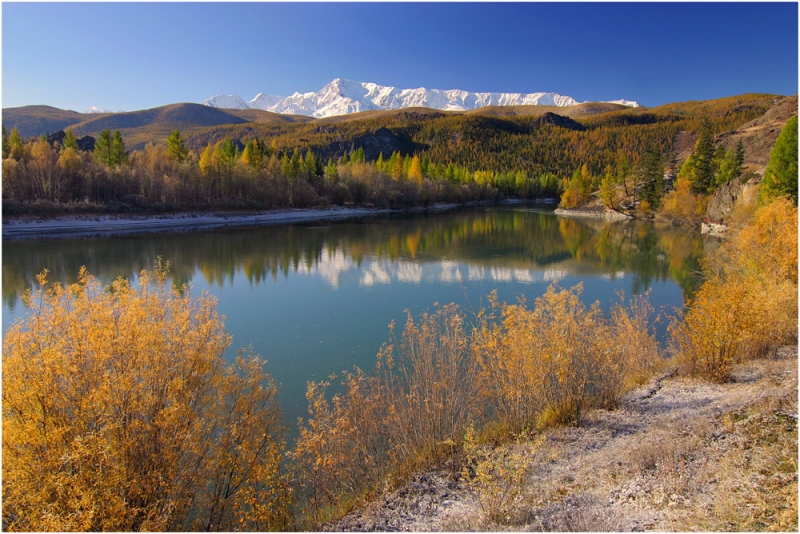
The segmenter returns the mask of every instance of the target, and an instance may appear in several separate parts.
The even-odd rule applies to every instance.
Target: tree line
[[[461,115],[400,113],[395,115],[326,124],[251,124],[208,129],[185,138],[177,129],[162,143],[146,145],[143,149],[129,152],[119,131],[100,133],[93,151],[80,150],[71,131],[66,132],[62,143],[48,144],[45,138],[22,140],[17,131],[3,132],[3,196],[8,214],[25,209],[19,203],[81,203],[84,209],[123,211],[142,208],[174,210],[179,209],[300,207],[347,203],[397,207],[444,201],[476,200],[500,196],[531,197],[561,197],[566,205],[575,204],[606,182],[607,198],[613,203],[613,189],[620,188],[627,194],[641,190],[650,207],[657,207],[664,192],[656,180],[658,163],[654,154],[667,155],[678,130],[700,130],[702,111],[713,134],[733,128],[765,112],[769,103],[758,94],[712,102],[701,109],[691,103],[642,112],[630,109],[582,119],[582,123],[564,118],[554,121],[539,117],[490,117],[468,114]],[[354,141],[386,127],[397,141],[391,151],[369,155]],[[701,171],[707,159],[700,158]]]

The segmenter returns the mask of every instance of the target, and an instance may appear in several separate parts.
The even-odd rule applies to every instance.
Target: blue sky
[[[180,102],[199,102],[213,95],[234,93],[249,101],[259,92],[287,96],[295,92],[317,91],[336,77],[399,87],[523,93],[554,91],[581,101],[626,98],[650,107],[676,101],[716,98],[750,92],[796,94],[798,85],[798,3],[236,3],[2,3],[2,107],[42,104],[79,111],[92,107],[129,111]]]

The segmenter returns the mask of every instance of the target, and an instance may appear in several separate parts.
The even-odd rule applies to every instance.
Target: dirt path
[[[796,530],[797,524],[797,347],[784,347],[772,358],[739,365],[732,383],[722,385],[664,375],[627,395],[618,411],[593,411],[582,428],[559,428],[547,432],[539,445],[525,443],[508,447],[522,447],[530,462],[518,497],[500,522],[489,519],[485,494],[483,504],[478,493],[446,471],[420,474],[399,490],[329,526],[328,530],[435,531],[493,530],[577,531],[700,530]]]

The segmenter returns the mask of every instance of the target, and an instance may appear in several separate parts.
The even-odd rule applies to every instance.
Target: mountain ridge
[[[422,107],[447,111],[468,111],[491,106],[543,105],[561,107],[583,104],[571,97],[552,92],[514,93],[472,92],[457,89],[447,90],[420,88],[404,89],[367,82],[360,82],[337,78],[317,92],[295,93],[287,97],[260,93],[249,102],[234,94],[213,96],[203,101],[203,105],[228,109],[244,109],[253,108],[283,114],[295,114],[321,118],[345,115],[366,111],[402,109],[412,107]],[[623,99],[601,102],[619,104],[627,107],[639,107],[639,103]]]

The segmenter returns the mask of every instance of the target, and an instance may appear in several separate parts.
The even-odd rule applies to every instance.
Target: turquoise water
[[[281,385],[282,407],[290,421],[306,414],[305,389],[307,381],[324,379],[356,365],[369,370],[381,345],[389,340],[388,323],[395,321],[401,334],[406,309],[416,315],[438,304],[454,302],[468,310],[477,310],[492,290],[496,290],[501,301],[514,301],[523,295],[530,303],[554,282],[565,288],[583,282],[583,300],[588,303],[598,300],[606,310],[623,290],[627,296],[649,290],[654,308],[670,312],[683,306],[684,294],[692,291],[704,244],[699,234],[637,222],[609,222],[560,218],[550,211],[527,207],[507,208],[473,208],[425,215],[387,216],[339,222],[168,234],[149,234],[109,238],[54,239],[3,243],[2,317],[3,329],[26,312],[19,296],[35,282],[35,274],[47,267],[50,281],[74,282],[81,264],[106,284],[118,276],[134,278],[143,269],[151,269],[158,255],[170,263],[170,275],[175,284],[190,283],[193,296],[205,291],[214,295],[234,342],[225,357],[232,360],[240,347],[248,346],[268,360],[267,368]]]

